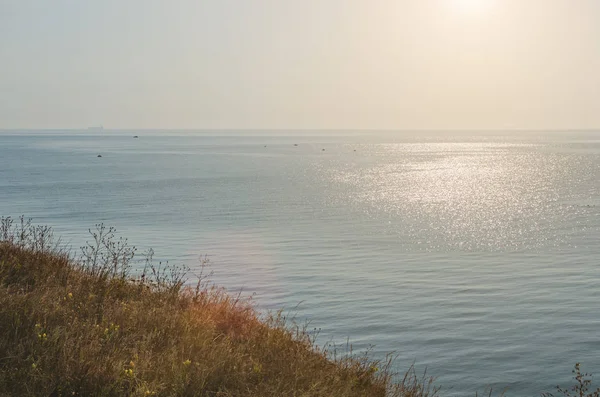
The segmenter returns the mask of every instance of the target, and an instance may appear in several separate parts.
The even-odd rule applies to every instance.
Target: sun
[[[457,11],[461,13],[468,14],[477,14],[485,12],[489,9],[493,2],[493,0],[447,0],[448,3]]]

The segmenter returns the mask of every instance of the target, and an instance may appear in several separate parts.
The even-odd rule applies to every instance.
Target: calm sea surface
[[[508,388],[507,396],[538,395],[558,384],[570,384],[570,371],[577,360],[600,379],[600,133],[524,133],[471,135],[456,133],[388,133],[266,132],[54,131],[0,132],[0,215],[17,217],[20,213],[53,227],[63,240],[77,249],[87,238],[87,229],[102,221],[141,249],[154,248],[155,259],[186,264],[197,270],[200,256],[209,255],[214,282],[253,297],[261,309],[286,308],[301,322],[310,319],[310,328],[321,328],[319,341],[345,345],[348,338],[358,352],[374,344],[373,356],[381,358],[391,351],[398,352],[397,370],[405,370],[411,363],[437,377],[445,395],[471,395],[489,385],[497,389]]]

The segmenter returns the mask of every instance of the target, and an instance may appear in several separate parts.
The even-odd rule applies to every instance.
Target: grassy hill
[[[143,269],[133,273],[131,264],[136,252],[125,240],[116,238],[113,230],[100,225],[91,232],[91,242],[76,256],[53,243],[52,232],[48,227],[35,226],[23,219],[2,218],[0,229],[0,394],[26,396],[88,396],[299,396],[420,396],[435,394],[430,381],[416,377],[413,370],[394,384],[389,362],[370,361],[365,356],[337,358],[318,348],[304,328],[288,324],[280,314],[260,315],[249,302],[229,295],[222,290],[201,281],[193,288],[185,287],[183,270],[153,264],[149,256]]]

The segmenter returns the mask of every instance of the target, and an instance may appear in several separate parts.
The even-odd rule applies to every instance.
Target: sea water
[[[372,346],[372,358],[383,358],[391,351],[398,355],[394,368],[402,372],[414,362],[417,370],[436,376],[444,395],[471,395],[490,386],[511,396],[538,395],[560,383],[568,386],[574,362],[581,362],[585,371],[600,373],[600,135],[593,132],[507,132],[199,131],[4,131],[0,133],[0,215],[15,217],[22,214],[50,227],[76,251],[89,237],[86,230],[101,222],[115,228],[141,251],[153,247],[156,260],[188,265],[196,275],[200,270],[200,258],[208,256],[213,281],[233,292],[252,297],[261,310],[280,310],[319,331],[318,344],[334,344],[344,351],[348,341],[358,353]]]

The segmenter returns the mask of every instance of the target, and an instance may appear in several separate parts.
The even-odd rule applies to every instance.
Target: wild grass
[[[347,355],[340,357],[318,347],[306,328],[291,324],[279,313],[262,316],[249,301],[228,295],[225,291],[209,284],[201,277],[194,288],[185,285],[185,269],[153,264],[150,251],[141,272],[135,273],[132,264],[137,251],[124,240],[115,238],[115,230],[99,225],[91,232],[91,240],[78,255],[63,249],[55,242],[50,228],[33,225],[25,219],[2,218],[0,225],[0,395],[29,396],[277,396],[366,396],[435,396],[438,391],[427,376],[418,376],[412,367],[404,377],[396,378],[391,370],[392,357],[382,361],[372,361],[366,356]]]

